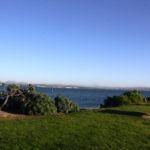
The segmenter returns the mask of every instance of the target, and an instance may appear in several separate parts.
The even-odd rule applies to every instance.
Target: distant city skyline
[[[108,0],[104,1],[96,0],[43,0],[2,0],[0,3],[0,67],[1,71],[0,76],[0,81],[10,81],[34,83],[53,84],[67,84],[91,86],[127,87],[150,87],[150,58],[150,21],[149,17],[150,13],[150,0],[126,0],[122,1],[118,0]]]

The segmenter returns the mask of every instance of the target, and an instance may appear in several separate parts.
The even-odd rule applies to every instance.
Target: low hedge
[[[105,99],[103,104],[99,105],[102,107],[116,107],[121,105],[136,104],[145,103],[144,99],[145,100],[144,96],[141,95],[141,93],[135,90],[133,91],[131,91],[123,93],[121,96],[116,96],[110,97],[110,96]]]
[[[55,99],[55,105],[57,109],[57,112],[67,113],[74,112],[79,112],[80,110],[79,106],[72,102],[71,100],[64,96],[57,96]]]

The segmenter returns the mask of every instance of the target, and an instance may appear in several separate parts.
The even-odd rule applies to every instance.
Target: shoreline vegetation
[[[13,84],[11,84],[7,86],[3,85],[4,89],[5,90],[1,92],[0,97],[0,109],[7,112],[12,112],[20,114],[33,115],[47,115],[55,113],[60,113],[58,112],[67,113],[76,112],[80,111],[80,110],[79,106],[66,97],[61,95],[58,96],[53,100],[48,96],[42,93],[40,93],[36,92],[35,88],[33,85],[29,84],[27,87],[21,88],[17,85]]]
[[[78,112],[80,111],[80,107],[68,98],[62,95],[59,95],[54,98],[54,100],[50,97],[42,93],[38,93],[33,85],[29,84],[28,86],[22,87],[19,86],[15,84],[12,84],[8,85],[2,84],[3,89],[0,94],[0,109],[7,112],[12,113],[27,115],[47,115],[55,113],[65,113]],[[109,96],[105,99],[103,103],[100,103],[100,107],[103,108],[111,107],[115,107],[123,105],[140,104],[148,104],[150,100],[150,98],[148,97],[144,97],[139,91],[135,90],[131,91],[128,91],[119,96]],[[93,109],[91,108],[86,108],[89,109]]]
[[[138,150],[146,150],[150,149],[149,139],[150,135],[150,105],[149,101],[150,99],[143,96],[137,91],[132,91],[126,92],[119,96],[107,97],[101,105],[101,108],[93,109],[80,109],[78,105],[75,104],[65,96],[58,96],[53,100],[48,96],[36,92],[34,86],[30,85],[25,89],[20,89],[20,87],[13,85],[5,86],[5,91],[1,92],[0,98],[1,100],[0,123],[0,149],[5,150],[34,150],[32,149],[41,150],[78,150],[131,150],[135,149]]]

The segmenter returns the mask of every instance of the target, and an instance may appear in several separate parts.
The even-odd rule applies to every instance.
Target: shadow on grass
[[[133,116],[140,117],[146,114],[141,112],[127,111],[117,110],[109,109],[105,109],[107,110],[103,110],[99,112],[113,114],[122,115]]]
[[[142,106],[150,106],[150,103],[146,103],[142,104],[135,104],[133,105]]]

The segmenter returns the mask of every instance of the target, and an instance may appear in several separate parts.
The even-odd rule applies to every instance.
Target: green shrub
[[[1,102],[0,107],[1,109],[6,111],[20,113],[32,115],[45,115],[56,112],[56,108],[54,103],[51,99],[51,98],[43,94],[39,94],[35,91],[35,87],[33,85],[29,84],[29,86],[23,89],[16,85],[12,84],[7,86],[7,92],[4,92],[6,93],[0,95],[1,100],[2,98],[2,104]]]
[[[122,105],[130,104],[127,97],[125,96],[116,96],[110,97],[111,96],[107,97],[108,98],[104,100],[104,104],[101,105],[101,107],[114,107]]]
[[[121,105],[136,104],[144,103],[144,97],[139,93],[141,92],[135,91],[131,91],[123,93],[123,95],[119,96],[108,97],[105,99],[103,104],[101,104],[101,107],[116,107]]]
[[[123,95],[128,97],[128,99],[130,102],[131,103],[135,104],[139,104],[144,102],[144,97],[139,93],[141,92],[139,92],[135,90],[130,92],[125,92]]]
[[[69,113],[72,112],[77,112],[80,110],[78,105],[77,105],[71,101],[67,98],[63,96],[59,96],[55,98],[55,103],[53,102],[49,96],[42,94],[37,93],[34,86],[30,84],[29,85],[28,87],[20,88],[19,86],[12,84],[13,85],[8,85],[7,90],[5,93],[0,95],[0,97],[2,100],[2,104],[0,104],[1,111],[2,110],[3,110],[11,112],[21,113],[31,115],[45,115],[57,112]]]
[[[64,96],[57,96],[55,99],[55,105],[57,109],[57,112],[69,113],[72,112],[78,112],[80,110],[78,105],[77,105],[70,100]]]
[[[52,102],[51,98],[46,95],[42,94],[35,94],[33,93],[28,95],[26,100],[24,104],[22,105],[22,109],[23,113],[30,115],[44,115],[51,114],[56,112],[56,108],[53,101]]]

